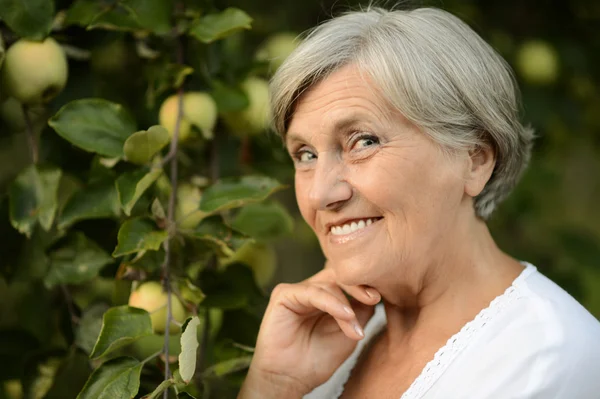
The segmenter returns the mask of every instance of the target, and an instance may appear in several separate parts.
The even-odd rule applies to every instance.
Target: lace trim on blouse
[[[453,335],[435,354],[433,359],[426,364],[419,376],[415,379],[406,392],[402,395],[400,399],[419,399],[429,390],[461,351],[465,348],[475,335],[506,307],[519,297],[516,283],[532,271],[536,270],[535,266],[525,263],[526,268],[503,293],[492,300],[488,306],[479,312],[475,318],[464,325],[459,332]],[[344,376],[343,381],[336,393],[336,398],[339,398],[343,392],[345,384],[349,378],[358,358],[356,357]],[[385,324],[383,324],[379,327],[383,328]]]

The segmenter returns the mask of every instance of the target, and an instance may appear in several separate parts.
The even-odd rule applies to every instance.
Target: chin
[[[354,256],[342,259],[329,259],[329,265],[335,272],[338,283],[346,285],[370,285],[380,276],[385,272],[376,265],[381,265],[381,263],[373,259],[373,257],[361,256]]]

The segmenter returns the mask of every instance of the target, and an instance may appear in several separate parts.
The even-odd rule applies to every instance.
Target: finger
[[[278,298],[278,302],[290,310],[300,315],[309,316],[322,312],[327,313],[336,318],[344,320],[350,320],[356,317],[348,301],[344,301],[334,295],[321,287],[315,285],[297,284],[281,284],[276,287],[274,291]]]
[[[342,300],[327,290],[315,285],[295,284],[293,285],[280,285],[276,287],[277,293],[279,295],[278,302],[296,314],[306,316],[312,316],[321,312],[326,313],[332,316],[346,336],[355,340],[361,340],[364,336],[364,332],[347,300]]]
[[[375,288],[368,286],[364,285],[352,286],[347,285],[339,284],[342,289],[349,295],[358,301],[366,305],[375,305],[381,301],[381,295]]]

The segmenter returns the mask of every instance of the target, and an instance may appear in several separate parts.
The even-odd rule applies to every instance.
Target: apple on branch
[[[19,102],[26,105],[42,104],[50,101],[64,89],[68,76],[68,67],[66,55],[58,43],[53,39],[48,37],[42,42],[31,41],[24,39],[20,39],[7,50],[1,75],[3,92],[6,96],[13,97]]]
[[[162,334],[166,331],[167,305],[168,299],[167,295],[163,290],[162,286],[159,282],[152,281],[143,283],[135,290],[131,294],[129,300],[129,306],[143,309],[149,312],[151,318],[153,331],[158,334]],[[171,299],[172,319],[179,323],[183,323],[186,318],[186,312],[184,306],[176,296],[171,293]],[[176,333],[181,329],[176,323],[170,323],[169,330],[170,333]]]
[[[212,138],[213,131],[217,118],[217,106],[215,102],[209,94],[204,92],[195,91],[186,93],[183,95],[183,113],[179,128],[179,142],[184,142],[191,136],[192,130],[192,126],[200,130],[205,138],[209,139]],[[170,135],[173,137],[177,120],[179,103],[177,93],[165,99],[160,108],[159,113],[159,124],[166,128]]]

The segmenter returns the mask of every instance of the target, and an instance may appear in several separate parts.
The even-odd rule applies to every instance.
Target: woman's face
[[[339,282],[350,285],[363,284],[377,286],[394,277],[418,283],[435,257],[443,257],[450,248],[451,232],[456,223],[460,209],[465,209],[464,176],[468,163],[464,156],[444,156],[436,144],[398,112],[393,110],[378,96],[376,88],[351,65],[338,70],[304,94],[297,104],[286,137],[286,145],[295,163],[295,185],[298,204],[303,217],[316,233],[329,264],[336,272]]]

